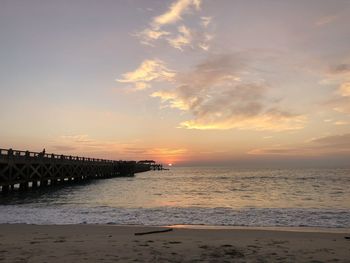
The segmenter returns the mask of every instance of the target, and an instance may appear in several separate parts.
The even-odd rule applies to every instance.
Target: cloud
[[[310,142],[323,147],[331,148],[350,151],[350,133],[346,133],[348,134],[333,135],[316,138],[311,140]]]
[[[349,82],[350,80],[350,64],[348,63],[341,63],[337,64],[334,64],[330,66],[326,69],[324,73],[324,77],[320,82],[320,84],[327,85],[336,85],[340,86],[342,83]]]
[[[272,136],[265,136],[262,138],[267,140],[268,139],[272,139],[274,137]]]
[[[70,146],[66,145],[54,145],[51,147],[53,150],[54,151],[66,152],[70,152],[76,150],[78,149],[75,147]]]
[[[350,114],[350,82],[345,82],[340,85],[335,93],[332,98],[327,101],[326,100],[326,105],[327,105],[331,106],[333,110],[341,113]]]
[[[190,108],[187,102],[183,100],[177,95],[175,91],[167,91],[161,90],[151,94],[151,97],[156,97],[160,98],[163,103],[169,102],[169,106],[172,108],[176,108],[182,110],[189,110]]]
[[[337,85],[337,87],[333,95],[324,103],[328,106],[332,107],[332,109],[336,111],[341,113],[350,114],[350,63],[341,63],[336,65],[331,66],[326,74],[327,74],[327,78],[323,81],[328,84]]]
[[[153,46],[152,42],[155,40],[157,40],[172,33],[165,31],[146,28],[146,29],[142,31],[135,34],[137,36],[141,39],[141,43],[147,45]]]
[[[326,104],[330,105],[334,111],[336,111],[340,113],[350,114],[350,97],[337,97],[328,101]]]
[[[350,73],[350,64],[344,63],[336,65],[335,65],[330,68],[330,73],[333,74],[343,74]]]
[[[144,60],[138,68],[133,71],[126,73],[122,75],[122,79],[115,80],[122,83],[132,83],[137,90],[142,90],[150,87],[150,82],[155,81],[170,81],[175,77],[175,72],[168,69],[163,61],[156,59],[152,60]]]
[[[120,160],[118,159],[131,159],[135,160],[146,159],[154,159],[158,161],[181,160],[188,151],[186,148],[178,147],[157,147],[159,146],[140,147],[140,142],[121,143],[113,141],[101,140],[95,139],[85,134],[76,134],[74,135],[64,135],[57,138],[52,142],[52,146],[50,148],[63,153],[70,152],[75,155],[90,157],[95,157]]]
[[[201,25],[205,28],[207,28],[212,21],[212,17],[201,17]]]
[[[302,129],[306,120],[304,116],[286,111],[281,109],[268,100],[266,96],[270,87],[264,83],[242,80],[240,76],[247,73],[246,69],[248,61],[240,55],[224,54],[211,57],[202,63],[196,66],[194,70],[186,73],[178,74],[174,81],[178,85],[172,89],[156,91],[150,96],[160,98],[162,102],[172,108],[176,108],[185,111],[187,111],[193,115],[193,119],[182,122],[179,127],[190,129],[231,129],[235,128],[240,129],[267,130],[277,131],[288,130]]]
[[[187,153],[188,151],[187,149],[183,148],[153,148],[152,150],[151,148],[149,154],[154,156],[158,156],[175,157],[179,157]]]
[[[85,134],[81,134],[77,135],[62,135],[61,138],[65,140],[70,140],[77,143],[88,143],[93,141],[87,137],[89,137],[89,136]]]
[[[158,148],[153,148],[137,147],[129,146],[122,149],[123,152],[129,154],[137,154],[142,156],[143,157],[153,156],[154,157],[165,157],[163,156],[170,157],[177,157],[182,155],[186,153],[188,149],[182,148],[162,148],[164,147]]]
[[[281,131],[303,129],[306,119],[304,116],[293,115],[280,112],[273,113],[265,112],[253,117],[251,116],[247,117],[246,115],[234,116],[217,120],[213,120],[212,116],[209,116],[209,120],[205,119],[197,119],[181,123],[181,127],[189,129],[197,129],[204,130],[213,129],[222,130],[233,129],[254,130],[265,131],[263,130],[277,131]]]
[[[301,149],[296,147],[294,148],[283,147],[279,146],[280,147],[262,148],[253,149],[247,152],[247,154],[254,155],[288,155],[290,156],[299,155],[304,153]]]
[[[193,7],[197,10],[199,10],[201,2],[201,0],[179,0],[171,4],[171,5],[168,11],[161,15],[154,18],[152,22],[152,27],[156,29],[159,29],[162,25],[172,24],[182,19],[182,15],[189,9]]]
[[[349,123],[349,122],[342,120],[335,121],[331,119],[326,119],[322,121],[325,121],[323,122],[329,123],[335,125],[348,125]]]
[[[198,47],[205,51],[208,51],[210,47],[210,44],[209,44],[212,39],[213,39],[213,35],[206,33],[199,33],[200,36],[196,39],[198,39]]]
[[[350,123],[346,121],[337,121],[333,123],[335,124],[333,125],[347,125]]]
[[[164,41],[172,47],[182,51],[187,47],[193,49],[198,48],[203,51],[207,51],[210,47],[209,43],[213,36],[207,32],[207,31],[212,19],[211,17],[201,17],[200,20],[199,27],[195,28],[194,27],[190,28],[184,24],[182,18],[185,13],[188,13],[192,10],[200,10],[201,0],[178,0],[170,5],[168,11],[158,16],[154,17],[147,28],[135,34],[140,40],[140,43],[151,46],[155,46],[155,41]],[[178,21],[181,21],[183,25],[177,26]],[[167,30],[163,30],[164,26]]]
[[[179,27],[178,28],[178,32],[177,36],[173,37],[167,37],[166,40],[168,41],[169,45],[173,47],[182,51],[183,51],[185,47],[189,47],[193,49],[197,47],[201,49],[201,50],[208,51],[210,47],[210,42],[213,37],[213,36],[203,31],[199,30],[192,30],[187,27],[183,25]]]
[[[291,147],[285,146],[286,147],[281,146],[266,148],[258,149],[254,149],[248,152],[248,154],[259,155],[284,155],[295,156],[299,155],[310,156],[319,156],[332,154],[337,155],[346,155],[350,154],[350,133],[345,134],[330,135],[312,139],[308,141],[304,144]]]
[[[182,50],[184,46],[190,46],[192,41],[192,39],[193,37],[191,32],[190,29],[183,25],[178,28],[178,30],[179,34],[174,38],[167,38],[168,42],[172,47]]]
[[[339,88],[339,92],[341,96],[345,97],[349,97],[350,95],[350,82],[344,82],[346,83],[342,83]]]
[[[61,148],[62,149],[66,147],[71,147],[75,149],[73,150],[78,150],[82,148],[85,149],[91,149],[89,150],[95,149],[93,150],[103,149],[108,146],[109,147],[111,147],[112,143],[108,142],[104,142],[93,139],[91,139],[88,135],[84,134],[79,134],[77,135],[64,135],[59,138],[60,143],[62,143]],[[56,149],[58,150],[59,149],[56,145]],[[66,146],[69,145],[71,146]]]
[[[330,135],[312,139],[306,142],[302,145],[298,145],[290,147],[288,146],[280,146],[265,148],[257,149],[253,149],[248,152],[248,154],[266,156],[266,155],[281,156],[328,156],[330,155],[334,157],[344,156],[348,156],[350,153],[350,133],[342,134]]]
[[[156,162],[161,162],[165,163],[172,162],[170,163],[181,161],[187,158],[187,157],[189,153],[188,149],[179,147],[149,147],[145,148],[139,147],[130,146],[121,149],[124,155],[129,156],[136,156],[136,158],[141,159],[152,159],[158,161]]]
[[[317,27],[321,27],[331,23],[335,21],[338,17],[337,15],[329,15],[327,16],[321,17],[320,19],[315,22],[315,24]]]

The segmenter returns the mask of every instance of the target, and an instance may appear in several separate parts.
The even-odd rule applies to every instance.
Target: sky
[[[153,159],[159,162],[177,165],[230,165],[246,167],[270,167],[274,166],[311,167],[325,166],[342,167],[350,165],[350,0],[309,0],[305,1],[271,0],[102,0],[46,0],[0,0],[0,148],[40,151],[44,148],[49,152],[121,160]]]

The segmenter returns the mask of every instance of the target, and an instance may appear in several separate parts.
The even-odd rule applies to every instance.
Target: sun
[[[170,163],[169,162],[168,166],[172,166],[174,164]]]

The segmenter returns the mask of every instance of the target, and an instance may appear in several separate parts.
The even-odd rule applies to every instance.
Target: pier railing
[[[6,156],[10,158],[21,158],[25,159],[32,158],[55,159],[63,160],[78,161],[99,162],[109,163],[118,162],[123,162],[120,160],[121,161],[116,161],[103,159],[91,158],[68,155],[50,154],[42,152],[34,152],[18,150],[6,149],[0,149],[0,155],[1,157]]]
[[[0,148],[0,187],[2,192],[8,192],[13,189],[18,188],[22,190],[26,190],[30,187],[34,188],[40,186],[46,186],[66,182],[78,182],[87,179],[107,178],[121,176],[132,176],[136,173],[152,170],[150,164],[138,163],[135,161],[119,161],[67,155],[50,154],[44,152],[35,152]]]

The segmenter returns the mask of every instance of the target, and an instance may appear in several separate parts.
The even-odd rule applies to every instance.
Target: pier
[[[151,160],[142,160],[137,163],[139,164],[146,165],[150,167],[150,170],[169,170],[162,167],[164,166],[161,164],[157,164],[155,161]]]
[[[28,188],[46,187],[51,185],[60,184],[67,182],[81,182],[90,179],[97,179],[127,176],[132,176],[137,173],[153,170],[154,169],[151,164],[133,161],[118,161],[92,158],[52,154],[48,154],[44,152],[34,152],[6,149],[0,149],[0,192],[7,193],[16,189],[23,191],[30,189]]]

